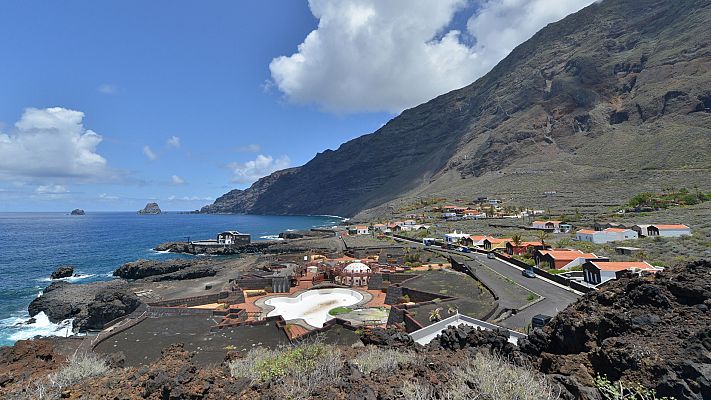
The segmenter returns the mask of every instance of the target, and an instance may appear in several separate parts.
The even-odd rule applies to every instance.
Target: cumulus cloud
[[[288,156],[283,156],[275,159],[271,156],[267,156],[260,154],[253,160],[243,163],[232,163],[228,166],[233,172],[233,177],[232,182],[236,183],[245,184],[252,183],[260,178],[268,175],[278,170],[287,168],[292,164]]]
[[[344,0],[336,2],[325,0],[309,0],[311,13],[319,20],[318,28],[307,35],[295,54],[274,58],[269,65],[273,83],[289,100],[296,103],[315,104],[330,111],[341,112],[382,111],[398,112],[449,91],[469,84],[487,72],[514,48],[542,27],[594,2],[594,0],[393,0]],[[467,25],[459,29],[452,27],[455,14],[467,11],[471,13]]]
[[[171,178],[171,184],[176,185],[181,185],[185,183],[185,180],[179,176],[175,175],[172,175]]]
[[[171,147],[176,148],[180,148],[181,146],[181,141],[180,137],[175,136],[171,136],[167,141],[167,144]]]
[[[65,186],[61,185],[41,185],[36,188],[35,192],[39,194],[57,194],[66,193],[69,191],[68,190]]]
[[[109,174],[106,159],[97,153],[97,147],[102,141],[102,137],[94,131],[86,129],[82,124],[84,113],[60,107],[42,109],[27,108],[8,134],[0,132],[0,176],[15,178],[44,178],[48,177],[77,178],[106,178]]]
[[[156,160],[158,157],[156,153],[147,145],[143,147],[143,154],[151,161]]]

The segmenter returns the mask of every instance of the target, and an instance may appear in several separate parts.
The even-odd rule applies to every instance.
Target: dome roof
[[[364,273],[371,272],[371,268],[366,265],[362,263],[358,262],[354,262],[347,265],[344,269],[344,271],[350,273]]]

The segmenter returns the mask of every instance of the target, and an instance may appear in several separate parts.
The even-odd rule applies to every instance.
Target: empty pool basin
[[[267,315],[272,316],[281,315],[285,320],[302,319],[311,326],[319,328],[323,326],[325,322],[333,318],[327,313],[334,308],[355,305],[363,300],[363,295],[356,291],[343,288],[331,288],[327,289],[322,289],[310,290],[293,297],[288,296],[271,298],[265,301],[265,304],[275,307]]]

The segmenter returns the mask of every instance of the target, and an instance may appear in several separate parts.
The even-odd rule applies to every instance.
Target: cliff
[[[546,27],[518,47],[486,75],[467,87],[450,92],[402,113],[375,132],[344,143],[336,150],[325,150],[303,166],[273,173],[244,190],[232,190],[201,211],[210,213],[330,214],[350,216],[364,210],[427,196],[464,197],[478,195],[498,195],[529,199],[540,197],[543,191],[573,192],[577,202],[627,200],[630,190],[677,185],[708,187],[711,139],[711,75],[708,67],[711,62],[711,32],[706,28],[711,15],[709,1],[625,0],[599,2]]]

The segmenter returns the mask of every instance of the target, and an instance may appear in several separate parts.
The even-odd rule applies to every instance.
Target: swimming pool
[[[308,324],[318,328],[323,327],[324,323],[333,318],[327,313],[334,308],[355,305],[363,300],[363,295],[357,291],[343,288],[329,288],[327,289],[319,289],[307,291],[294,297],[277,297],[266,300],[265,304],[275,308],[266,315],[271,316],[281,315],[285,320],[302,319]]]

